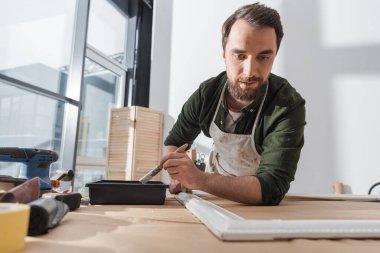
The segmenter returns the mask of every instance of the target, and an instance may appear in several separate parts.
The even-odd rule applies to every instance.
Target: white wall
[[[278,10],[282,18],[285,35],[272,72],[287,78],[306,100],[307,124],[305,131],[305,143],[295,180],[291,186],[291,192],[328,193],[332,192],[332,183],[339,180],[346,185],[345,191],[365,195],[369,186],[380,180],[380,170],[376,159],[380,152],[380,100],[376,98],[380,95],[380,34],[378,30],[380,18],[376,11],[380,9],[380,2],[368,0],[358,2],[353,0],[296,0],[290,1],[276,0],[262,2]],[[182,105],[202,81],[224,70],[224,66],[221,56],[221,27],[225,19],[237,8],[252,1],[236,0],[195,0],[189,1],[155,0],[150,107],[165,111],[165,137],[180,112]],[[197,148],[205,152],[211,144],[211,140],[201,136],[196,142]]]

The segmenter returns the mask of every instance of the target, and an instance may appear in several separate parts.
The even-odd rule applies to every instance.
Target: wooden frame
[[[223,208],[201,198],[195,195],[181,192],[174,197],[180,202],[201,221],[221,240],[230,241],[245,241],[268,240],[282,239],[307,238],[380,238],[380,220],[247,220]]]

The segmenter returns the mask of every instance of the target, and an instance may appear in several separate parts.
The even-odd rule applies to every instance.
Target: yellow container
[[[0,236],[1,240],[0,247],[0,253],[8,253],[21,251],[25,246],[25,236],[26,238],[29,222],[30,206],[24,204],[8,203],[0,203]]]

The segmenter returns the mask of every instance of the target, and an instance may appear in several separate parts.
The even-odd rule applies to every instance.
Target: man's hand
[[[189,190],[184,187],[182,187],[179,181],[175,180],[174,180],[170,178],[169,192],[172,194],[176,194],[182,191],[184,192],[188,192]],[[178,147],[174,146],[165,146],[165,149],[164,153],[167,154],[175,151]]]
[[[160,165],[167,170],[172,180],[169,189],[169,190],[173,195],[181,191],[187,192],[195,189],[207,192],[216,196],[247,204],[262,204],[261,187],[258,177],[252,176],[239,176],[235,177],[209,173],[204,172],[199,170],[191,159],[185,153],[174,153],[176,146],[167,146],[166,149],[167,154],[162,157]]]
[[[191,190],[184,187],[183,187],[179,181],[172,179],[171,180],[169,187],[169,192],[172,194],[176,194],[180,192],[191,192]]]
[[[163,156],[160,163],[161,166],[166,169],[172,180],[169,190],[172,193],[177,193],[180,191],[188,191],[193,189],[197,189],[199,185],[203,182],[203,176],[204,172],[202,172],[196,167],[194,163],[186,154],[182,153],[170,153]]]

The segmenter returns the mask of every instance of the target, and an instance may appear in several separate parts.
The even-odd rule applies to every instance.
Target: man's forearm
[[[257,177],[253,176],[240,176],[236,177],[230,176],[225,176],[217,174],[213,174],[202,172],[196,168],[194,162],[187,156],[183,154],[173,153],[178,148],[175,146],[165,146],[165,154],[160,163],[165,168],[166,168],[169,174],[176,184],[180,183],[180,188],[176,187],[172,188],[171,193],[177,193],[181,188],[201,190],[220,197],[247,204],[262,204],[262,196],[261,185]]]
[[[249,204],[262,204],[262,197],[261,186],[259,180],[254,176],[240,176],[236,177],[226,176],[215,174],[204,173],[204,178],[199,186],[199,190],[201,190],[220,197],[232,200],[238,202]]]

